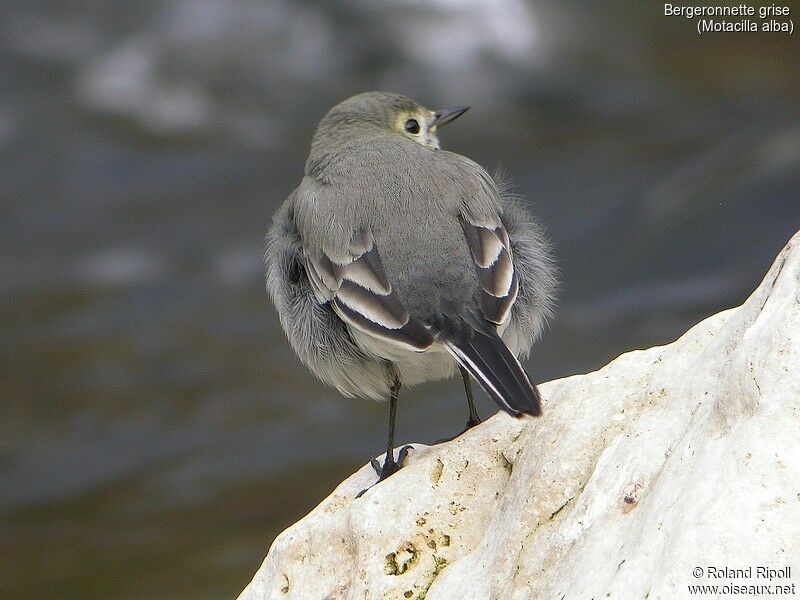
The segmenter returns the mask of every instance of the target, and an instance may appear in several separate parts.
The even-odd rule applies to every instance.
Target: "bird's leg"
[[[389,432],[385,459],[382,467],[377,459],[372,459],[371,464],[380,478],[373,486],[389,477],[400,469],[407,455],[408,451],[413,446],[407,445],[403,446],[399,451],[397,461],[394,460],[394,436],[398,396],[401,385],[399,377],[395,375],[393,384],[391,385],[390,396]],[[361,497],[371,486],[359,492],[356,498]]]
[[[465,428],[457,434],[451,437],[437,440],[435,443],[441,443],[451,441],[464,433],[481,422],[475,404],[475,400],[472,388],[472,382],[471,377],[468,371],[459,365],[459,369],[462,377],[467,398],[469,409],[469,416]]]
[[[379,476],[379,482],[387,478],[399,469],[407,453],[407,445],[400,450],[397,461],[394,460],[394,437],[398,396],[400,387],[400,381],[397,377],[391,389],[390,401],[389,422],[389,428],[387,445],[387,449],[384,462],[382,467],[376,459],[372,459],[371,463],[376,472]]]
[[[461,373],[467,398],[469,409],[469,417],[464,432],[470,429],[481,422],[481,420],[476,409],[474,396],[473,394],[471,377],[468,371],[459,364],[459,369]]]

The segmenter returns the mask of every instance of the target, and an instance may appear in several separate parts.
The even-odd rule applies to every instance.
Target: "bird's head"
[[[409,139],[432,150],[438,150],[440,146],[437,135],[438,129],[462,115],[470,107],[462,107],[444,110],[430,110],[407,97],[398,94],[385,92],[368,92],[351,97],[332,108],[320,122],[312,143],[312,154],[317,150],[329,151],[333,148],[346,146],[360,138],[365,139],[378,135],[394,135]]]

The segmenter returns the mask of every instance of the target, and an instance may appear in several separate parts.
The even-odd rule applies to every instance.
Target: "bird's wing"
[[[470,252],[474,261],[481,288],[481,309],[485,319],[497,325],[502,325],[507,321],[518,292],[518,277],[514,267],[509,237],[504,226],[500,222],[495,226],[473,222],[468,217],[462,216],[461,221]]]
[[[375,241],[369,231],[363,229],[356,232],[350,244],[347,258],[334,260],[322,250],[307,255],[307,264],[311,283],[320,302],[329,302],[344,321],[360,330],[390,342],[395,343],[419,352],[430,347],[433,342],[433,336],[423,324],[409,314],[386,276]]]

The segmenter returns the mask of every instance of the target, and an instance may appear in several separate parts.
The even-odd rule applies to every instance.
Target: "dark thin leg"
[[[435,443],[441,443],[451,441],[458,437],[481,422],[475,404],[475,400],[472,388],[472,380],[468,371],[459,365],[459,369],[462,377],[469,407],[469,417],[465,427],[461,432],[451,437],[437,440]]]
[[[391,458],[393,462],[394,439],[396,418],[397,404],[398,396],[401,385],[398,377],[391,389],[390,400],[389,428],[386,455],[387,463]]]
[[[373,486],[389,477],[400,469],[407,455],[408,451],[413,446],[407,445],[402,447],[399,452],[397,461],[394,460],[394,436],[398,396],[401,385],[399,378],[397,375],[391,388],[390,400],[389,423],[389,431],[387,445],[387,450],[384,462],[382,467],[376,459],[372,459],[371,464],[380,478]],[[371,486],[359,492],[356,498],[361,497]]]
[[[471,377],[467,370],[463,367],[459,365],[459,367],[462,377],[469,407],[469,418],[467,422],[465,431],[473,427],[481,422],[475,405],[475,401],[472,388],[472,382]]]

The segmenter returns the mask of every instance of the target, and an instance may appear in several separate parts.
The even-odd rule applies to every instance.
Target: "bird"
[[[323,382],[336,388],[342,395],[390,402],[387,448],[383,464],[372,459],[379,483],[400,469],[410,446],[402,446],[395,460],[393,438],[400,387],[451,377],[460,371],[469,405],[468,429],[480,422],[470,381],[474,378],[502,410],[514,417],[541,415],[541,395],[521,364],[552,314],[557,282],[556,268],[546,235],[521,201],[470,158],[440,149],[439,130],[464,114],[469,107],[431,111],[408,97],[390,92],[364,92],[340,102],[324,115],[314,133],[302,180],[275,214],[265,240],[266,285],[288,340],[302,363]]]

